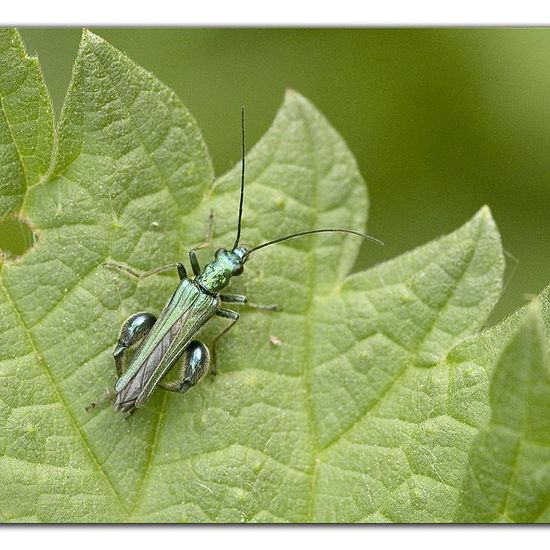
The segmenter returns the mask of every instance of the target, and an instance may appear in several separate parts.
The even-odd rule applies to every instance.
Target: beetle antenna
[[[233,249],[237,247],[239,243],[241,232],[241,226],[243,210],[244,198],[245,174],[245,155],[246,151],[245,146],[245,109],[243,105],[241,108],[241,178],[240,197],[238,217],[237,233],[235,243]]]
[[[326,228],[324,229],[319,229],[296,233],[292,234],[270,241],[261,244],[257,246],[250,249],[250,253],[265,247],[288,240],[299,237],[312,234],[318,233],[322,233],[335,232],[352,234],[377,243],[378,244],[383,245],[384,243],[380,240],[370,235],[347,229]]]

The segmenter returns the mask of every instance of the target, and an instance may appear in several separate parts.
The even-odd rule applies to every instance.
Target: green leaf
[[[19,35],[14,29],[0,29],[0,65],[3,69],[0,73],[0,221],[12,214],[17,213],[21,206],[28,188],[36,183],[45,175],[50,164],[53,144],[53,116],[51,103],[46,86],[41,73],[38,60],[27,55]]]
[[[56,155],[47,179],[23,194],[23,213],[40,236],[34,248],[18,260],[4,263],[0,278],[0,516],[6,521],[82,522],[399,521],[484,521],[485,515],[472,507],[470,483],[489,429],[489,378],[498,359],[526,313],[522,311],[496,329],[480,332],[500,293],[504,265],[499,235],[487,207],[455,232],[368,271],[349,275],[362,241],[343,235],[313,236],[257,251],[231,289],[258,303],[281,305],[281,313],[242,310],[241,321],[217,346],[218,377],[205,379],[184,396],[158,392],[128,421],[108,407],[90,415],[83,408],[110,388],[116,379],[111,353],[121,322],[136,310],[158,313],[177,284],[175,275],[160,275],[137,282],[102,265],[112,260],[142,271],[185,258],[188,250],[204,240],[210,211],[216,216],[212,249],[233,244],[240,178],[240,165],[215,182],[209,156],[196,123],[171,90],[97,36],[84,32],[58,129]],[[368,203],[364,184],[345,142],[310,103],[295,92],[288,92],[271,128],[247,156],[247,186],[242,241],[252,245],[292,232],[328,226],[364,230]],[[498,407],[512,407],[516,418],[531,391],[543,399],[530,382],[501,393]],[[512,490],[537,477],[538,462],[523,458]],[[217,318],[201,337],[208,342],[225,324]],[[530,510],[542,511],[546,495],[534,490]],[[540,432],[544,425],[528,414],[524,426]],[[239,152],[238,112],[234,132],[228,138]],[[530,515],[510,511],[508,516],[521,521]],[[201,263],[208,262],[212,251],[202,251]],[[501,488],[505,473],[493,480]]]
[[[468,461],[468,466],[456,517],[458,521],[511,522],[548,522],[550,518],[550,366],[539,308],[531,307],[499,360],[492,378],[490,390],[491,418],[476,437]]]
[[[315,367],[318,391],[316,414],[320,422],[318,465],[316,473],[316,516],[323,521],[449,521],[461,482],[459,464],[464,461],[473,430],[462,417],[469,404],[460,402],[450,389],[453,372],[445,360],[447,351],[464,336],[480,328],[499,294],[502,269],[502,257],[498,233],[487,209],[483,209],[476,217],[457,232],[367,272],[351,276],[343,287],[344,300],[338,313],[343,320],[329,341],[334,348],[331,361],[321,360],[329,354],[322,342],[328,335],[320,335],[318,345],[320,366]],[[334,315],[334,307],[327,304],[316,316],[328,323],[329,311]]]

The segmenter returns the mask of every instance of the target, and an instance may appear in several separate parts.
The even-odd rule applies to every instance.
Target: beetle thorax
[[[247,258],[248,254],[248,249],[242,246],[230,251],[223,249],[218,250],[214,260],[206,266],[196,278],[196,282],[207,291],[213,294],[217,294],[221,290],[228,285],[232,277],[241,274],[243,269],[243,265]]]

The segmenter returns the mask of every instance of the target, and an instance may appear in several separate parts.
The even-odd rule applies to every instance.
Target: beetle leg
[[[156,321],[156,317],[150,313],[144,312],[140,312],[129,317],[122,325],[113,354],[117,375],[120,377],[123,373],[123,355],[126,350],[144,339],[150,331]]]
[[[155,268],[146,272],[140,272],[132,269],[126,266],[112,262],[107,262],[102,265],[111,268],[116,269],[132,276],[138,279],[143,279],[152,275],[166,271],[176,267],[181,281],[182,280],[187,278],[187,273],[184,265],[180,262],[176,262]]]
[[[219,339],[227,333],[236,323],[240,317],[239,313],[228,309],[221,308],[216,311],[216,315],[220,317],[226,318],[231,320],[231,323],[215,337],[212,341],[212,359],[211,372],[214,376],[217,372],[216,367],[216,347]]]
[[[208,247],[210,244],[210,242],[205,242],[200,245],[194,248],[189,251],[189,258],[192,268],[194,275],[197,276],[201,274],[201,268],[195,251]]]
[[[194,340],[190,342],[183,352],[181,369],[179,375],[175,380],[167,382],[161,382],[157,385],[163,389],[179,393],[184,393],[198,382],[207,371],[210,364],[210,354],[208,348],[202,342]]]
[[[123,359],[124,352],[128,349],[144,339],[150,331],[156,320],[155,316],[146,312],[140,312],[129,317],[122,325],[113,354],[117,376],[121,376],[124,372]],[[85,408],[88,413],[99,405],[114,398],[116,393],[113,389]]]
[[[240,304],[245,304],[249,307],[257,309],[265,310],[270,311],[280,311],[280,307],[276,305],[265,305],[249,302],[246,296],[234,294],[221,294],[220,298],[222,302]]]
[[[114,390],[111,390],[105,394],[98,399],[94,402],[90,403],[89,405],[85,407],[86,412],[90,412],[100,405],[114,398],[116,394]]]
[[[189,251],[189,257],[193,272],[195,276],[199,275],[201,271],[200,265],[197,258],[196,253],[195,255],[196,250],[207,247],[207,243],[202,243],[204,244],[194,248]]]
[[[208,221],[207,231],[206,236],[205,242],[209,244],[212,238],[214,223],[214,211],[210,210]]]
[[[201,273],[201,269],[195,251],[208,247],[212,238],[214,221],[214,214],[212,210],[211,210],[209,215],[208,224],[205,242],[194,248],[189,251],[189,257],[193,272],[196,277]]]

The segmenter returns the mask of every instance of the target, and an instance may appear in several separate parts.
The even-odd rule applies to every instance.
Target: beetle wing
[[[134,403],[138,406],[147,399],[158,382],[178,359],[189,342],[216,310],[219,304],[219,299],[201,292],[191,280],[183,280],[180,284],[159,316],[157,321],[137,351],[128,368],[119,379],[115,385],[116,398],[115,407],[125,409],[132,407]]]
[[[146,401],[158,383],[164,376],[181,357],[186,347],[215,312],[218,306],[218,302],[216,298],[202,294],[194,305],[192,313],[186,318],[178,332],[175,335],[166,352],[161,358],[160,362],[154,370],[141,391],[136,401],[136,406],[139,407],[142,403]]]

